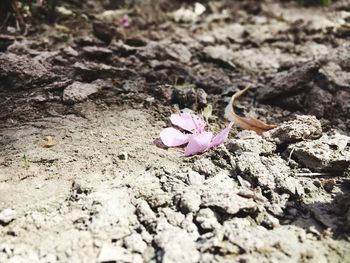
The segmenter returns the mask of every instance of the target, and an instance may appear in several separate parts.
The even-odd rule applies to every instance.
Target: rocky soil
[[[264,1],[204,1],[205,12],[198,16],[179,16],[179,7],[193,8],[194,3],[162,1],[156,5],[145,3],[118,13],[103,11],[121,6],[92,1],[64,1],[53,25],[49,25],[33,15],[25,34],[11,34],[5,31],[0,38],[0,262],[318,262],[350,262],[350,32],[350,1],[336,1],[328,7],[304,7],[294,2]],[[240,100],[235,112],[254,114],[263,121],[278,124],[276,128],[262,134],[234,127],[224,145],[200,155],[185,157],[181,148],[166,149],[159,139],[160,130],[169,126],[169,115],[184,109],[199,113],[209,104],[213,106],[214,115],[210,120],[210,128],[217,132],[227,124],[222,113],[232,94],[250,85],[251,89]],[[130,25],[126,27],[119,23],[120,13],[129,15]]]

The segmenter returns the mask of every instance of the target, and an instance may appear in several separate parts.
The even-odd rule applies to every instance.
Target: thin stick
[[[289,155],[287,163],[288,165],[290,163],[292,156],[293,153],[295,149],[295,147],[293,147]]]
[[[325,173],[319,172],[312,172],[310,173],[295,173],[295,176],[331,176],[335,173],[329,173],[323,172]]]

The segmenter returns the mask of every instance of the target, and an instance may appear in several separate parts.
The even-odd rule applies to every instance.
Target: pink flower
[[[187,146],[185,149],[185,156],[188,156],[199,153],[202,153],[213,147],[217,146],[224,142],[227,138],[230,130],[233,124],[232,122],[222,131],[214,137],[212,132],[205,131],[206,122],[204,120],[202,116],[198,116],[187,113],[183,113],[179,114],[172,114],[170,119],[173,125],[175,125],[186,131],[191,133],[184,133],[179,130],[172,127],[166,128],[160,133],[160,137],[162,141],[166,146],[171,147],[175,147],[187,144]]]
[[[128,15],[126,13],[120,20],[120,24],[124,27],[129,27],[130,25],[130,20]]]

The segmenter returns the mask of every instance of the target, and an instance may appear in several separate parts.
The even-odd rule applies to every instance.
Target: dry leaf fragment
[[[251,87],[249,86],[244,89],[237,92],[233,95],[230,101],[225,110],[225,117],[229,120],[233,122],[238,126],[243,129],[252,130],[259,134],[274,128],[278,126],[277,125],[267,124],[259,120],[252,116],[244,117],[237,115],[234,111],[233,107],[237,99],[243,94]]]
[[[56,145],[57,143],[52,136],[45,136],[43,144],[43,147],[48,148],[50,148]]]
[[[207,123],[209,119],[210,118],[212,117],[212,105],[210,104],[206,106],[203,111],[202,114],[206,121]]]

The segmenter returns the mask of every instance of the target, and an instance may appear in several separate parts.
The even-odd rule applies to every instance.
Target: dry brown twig
[[[252,130],[259,134],[274,128],[278,126],[277,125],[271,124],[267,124],[264,122],[259,120],[253,116],[243,117],[240,116],[235,113],[233,107],[236,102],[236,100],[246,92],[250,87],[251,86],[249,86],[244,89],[237,92],[232,96],[230,101],[225,110],[225,117],[229,120],[233,122],[238,126],[243,129]]]

